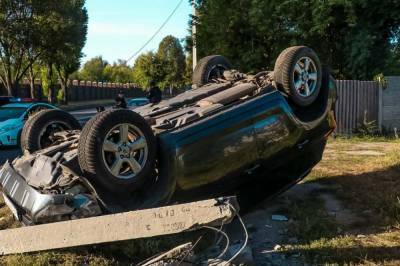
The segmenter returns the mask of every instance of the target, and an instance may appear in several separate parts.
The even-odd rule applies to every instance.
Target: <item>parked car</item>
[[[21,133],[26,120],[32,115],[41,110],[54,109],[55,107],[51,105],[43,103],[11,103],[1,106],[0,107],[0,146],[14,146],[19,144]]]
[[[30,98],[17,98],[10,96],[0,96],[0,106],[10,103],[17,103],[30,102],[34,102],[37,100]]]
[[[0,96],[0,106],[10,103],[10,100],[13,98],[10,96]]]
[[[204,191],[201,197],[206,198],[209,190],[216,189],[220,196],[229,190],[254,182],[254,187],[265,186],[266,191],[276,182],[283,183],[284,187],[297,183],[308,174],[321,159],[328,137],[335,129],[334,107],[336,99],[335,83],[327,68],[322,66],[314,51],[306,47],[292,47],[282,52],[276,62],[274,72],[266,71],[253,75],[247,75],[231,69],[228,60],[221,56],[210,56],[201,60],[195,70],[193,77],[194,89],[154,105],[146,105],[133,110],[111,110],[99,113],[86,124],[83,130],[59,132],[52,134],[52,141],[45,140],[49,136],[40,134],[43,124],[63,122],[73,128],[73,121],[62,111],[43,111],[32,117],[23,129],[22,144],[26,154],[12,163],[6,163],[0,172],[0,184],[8,206],[12,209],[16,218],[26,224],[37,224],[159,206],[167,203],[176,198],[193,199],[196,191]],[[261,177],[264,183],[256,183]]]
[[[151,102],[146,98],[135,98],[128,101],[128,108],[131,109],[135,109],[135,108],[149,104]]]

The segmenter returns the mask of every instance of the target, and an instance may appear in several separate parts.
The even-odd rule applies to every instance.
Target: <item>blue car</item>
[[[150,103],[148,99],[146,98],[136,98],[132,99],[128,101],[128,105],[129,109],[134,109],[139,107],[142,106],[146,105]]]
[[[11,104],[7,104],[0,107],[0,146],[13,146],[18,145],[20,136],[25,122],[29,116],[42,110],[51,109],[57,109],[53,106],[48,104],[42,103],[13,103]]]

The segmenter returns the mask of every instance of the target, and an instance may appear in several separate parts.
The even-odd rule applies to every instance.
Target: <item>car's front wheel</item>
[[[90,180],[100,185],[105,189],[111,192],[126,194],[140,189],[146,182],[148,178],[153,178],[156,158],[156,140],[150,127],[141,116],[129,110],[111,110],[100,113],[89,121],[82,131],[78,147],[78,154],[79,164],[82,170]]]

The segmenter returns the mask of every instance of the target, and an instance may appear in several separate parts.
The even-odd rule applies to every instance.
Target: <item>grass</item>
[[[365,138],[356,138],[352,139],[339,138],[331,140],[326,150],[323,160],[304,181],[305,185],[316,182],[326,185],[324,193],[331,193],[341,200],[344,207],[352,211],[360,220],[350,225],[341,224],[333,217],[327,213],[322,199],[314,192],[297,201],[290,201],[282,212],[293,220],[290,226],[288,237],[295,237],[299,240],[297,244],[288,245],[287,249],[291,252],[299,252],[305,255],[307,262],[314,265],[400,265],[400,141],[396,140]],[[53,252],[44,252],[27,255],[8,256],[0,257],[0,264],[15,265],[51,265],[55,264],[70,265],[122,265],[133,264],[160,251],[166,250],[178,244],[197,239],[198,235],[189,234],[179,237],[155,238],[147,240],[128,241],[120,243],[71,249]],[[0,199],[0,229],[8,228],[17,226],[8,210]]]
[[[153,238],[119,242],[114,244],[107,244],[67,249],[59,251],[40,252],[31,254],[4,256],[0,256],[0,265],[35,265],[39,266],[56,265],[97,265],[101,266],[110,265],[134,265],[150,257],[173,248],[180,244],[191,242],[195,243],[200,236],[208,232],[198,232],[181,234],[177,236],[157,237]],[[203,250],[207,248],[213,236],[212,234],[207,234],[196,248],[196,250]]]
[[[355,135],[357,136],[348,137],[344,136],[336,136],[335,139],[330,139],[333,141],[344,143],[351,143],[370,142],[379,142],[396,143],[400,143],[400,139],[392,138],[393,137],[379,136],[370,136],[372,135],[359,136]]]
[[[309,195],[301,201],[289,205],[286,211],[295,221],[290,230],[292,235],[299,238],[299,244],[287,248],[304,254],[309,263],[323,265],[400,265],[400,144],[398,140],[367,139],[363,138],[353,139],[340,138],[330,141],[323,160],[305,180],[305,184],[316,182],[326,185],[327,191],[333,194],[342,201],[344,207],[350,209],[359,219],[351,225],[343,225],[326,213],[323,201],[314,195]]]

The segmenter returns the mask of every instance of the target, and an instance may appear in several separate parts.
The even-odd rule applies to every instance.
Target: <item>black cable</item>
[[[160,27],[151,37],[141,48],[125,61],[128,62],[135,58],[156,36],[165,26],[176,12],[180,6],[182,4],[183,0],[180,0],[180,1],[173,11],[172,12]]]

